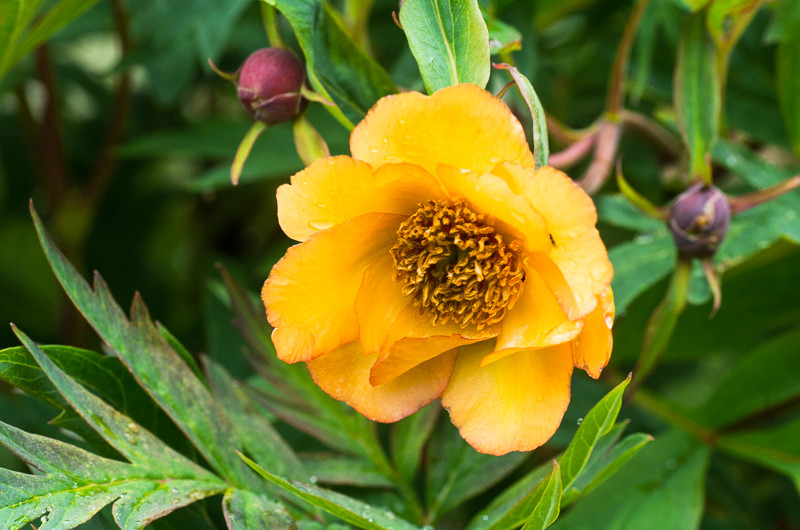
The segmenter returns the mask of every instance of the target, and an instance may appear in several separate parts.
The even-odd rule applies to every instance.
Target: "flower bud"
[[[699,184],[691,187],[676,198],[671,207],[669,217],[669,226],[680,255],[698,258],[706,258],[714,255],[725,237],[730,223],[731,211],[727,197],[716,187]]]
[[[290,120],[303,110],[307,102],[300,93],[305,81],[305,72],[303,64],[289,51],[281,48],[262,48],[252,53],[238,70],[237,92],[239,99],[246,111],[256,119],[269,125],[280,123]]]

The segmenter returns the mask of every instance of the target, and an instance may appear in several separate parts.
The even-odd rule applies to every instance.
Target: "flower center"
[[[394,259],[396,270],[394,279],[403,284],[402,290],[405,295],[412,296],[421,314],[429,314],[435,323],[446,323],[451,320],[463,327],[474,324],[478,330],[501,321],[509,309],[513,307],[523,288],[525,277],[523,266],[524,258],[521,242],[517,240],[507,243],[486,221],[486,216],[472,211],[463,199],[449,201],[429,201],[419,206],[418,210],[402,223],[397,233],[397,241],[390,251]]]

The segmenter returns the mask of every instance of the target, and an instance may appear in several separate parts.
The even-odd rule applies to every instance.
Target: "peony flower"
[[[474,85],[456,85],[427,96],[411,92],[380,99],[350,136],[351,155],[319,159],[277,189],[278,215],[283,232],[298,241],[275,266],[261,291],[278,357],[287,363],[305,362],[315,383],[331,396],[346,403],[378,423],[399,421],[439,397],[464,439],[478,451],[495,455],[531,450],[545,443],[555,432],[569,403],[572,367],[579,367],[596,379],[610,358],[614,303],[609,285],[614,272],[595,226],[597,213],[590,197],[564,174],[548,166],[537,170],[522,126],[500,100]]]

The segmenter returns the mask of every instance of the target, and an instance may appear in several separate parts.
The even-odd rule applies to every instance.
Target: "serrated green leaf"
[[[645,446],[631,461],[612,477],[576,504],[553,524],[553,528],[560,529],[579,528],[600,528],[614,530],[633,528],[657,528],[661,530],[683,530],[698,528],[704,505],[705,477],[710,455],[709,448],[701,445],[684,432],[672,431],[656,437],[655,441]]]
[[[562,456],[558,459],[561,470],[561,479],[565,490],[569,489],[580,474],[589,459],[598,440],[613,427],[620,409],[624,392],[630,382],[630,376],[619,384],[589,411],[582,421],[575,435]]]
[[[614,291],[616,308],[618,313],[623,314],[627,307],[636,297],[668,275],[674,267],[676,252],[674,243],[666,228],[662,228],[650,234],[640,236],[631,241],[617,245],[609,251],[609,258],[614,266],[615,274],[611,285]]]
[[[800,157],[800,32],[800,21],[795,20],[790,33],[779,42],[777,50],[776,78],[778,97],[782,116],[792,148],[796,154]]]
[[[342,494],[311,485],[299,483],[291,483],[275,475],[260,467],[255,462],[240,454],[241,458],[265,479],[304,500],[314,505],[346,522],[367,530],[418,530],[418,528],[385,509],[372,506]]]
[[[490,74],[490,55],[488,30],[481,14],[477,0],[456,1],[452,0],[406,0],[400,10],[399,18],[429,94],[446,87],[463,83],[473,83],[484,89]]]
[[[100,336],[134,375],[143,387],[192,442],[214,469],[237,485],[251,484],[254,478],[232,452],[237,446],[230,422],[205,386],[158,332],[138,294],[134,298],[129,321],[116,304],[102,278],[96,273],[94,290],[84,281],[54,244],[45,230],[35,210],[31,206],[31,212],[40,242],[53,271],[69,297]]]
[[[262,0],[278,9],[289,21],[306,58],[310,81],[316,92],[336,103],[337,107],[327,107],[345,125],[350,129],[361,119],[377,100],[396,91],[386,71],[376,62],[371,59],[354,43],[325,3],[320,0]]]
[[[432,432],[441,409],[438,404],[434,403],[423,408],[411,416],[400,421],[393,427],[390,439],[392,459],[399,473],[407,482],[411,483],[418,472],[424,446]]]
[[[32,466],[40,470],[43,475],[29,475],[0,469],[0,528],[17,528],[44,515],[40,529],[69,529],[84,523],[107,504],[116,501],[113,512],[115,520],[123,529],[137,528],[180,507],[223,491],[226,485],[215,476],[191,478],[171,475],[172,467],[167,465],[160,469],[150,469],[100,457],[69,444],[41,436],[30,434],[0,422],[0,442]]]
[[[133,464],[145,469],[157,470],[163,468],[169,469],[175,476],[186,478],[195,478],[205,480],[218,480],[215,476],[175,451],[127,416],[117,411],[77,383],[62,370],[28,337],[15,327],[14,332],[64,398],[86,422],[116,450]]]
[[[262,466],[280,475],[296,479],[305,479],[308,475],[298,457],[268,421],[266,415],[257,411],[255,404],[239,385],[221,365],[206,356],[204,362],[212,388],[220,403],[230,417],[238,438],[245,449]]]
[[[165,415],[142,389],[117,357],[104,356],[92,351],[65,346],[46,346],[39,346],[56,365],[72,378],[118,410],[152,431],[161,439],[171,444],[185,454],[191,453],[191,446]],[[62,410],[61,414],[52,422],[57,425],[72,430],[85,439],[99,453],[106,456],[115,456],[108,445],[81,419],[59,393],[28,351],[22,346],[0,350],[0,378],[30,395]]]
[[[558,517],[560,510],[560,503],[562,491],[562,474],[560,471],[558,463],[554,460],[552,471],[546,481],[543,481],[541,485],[542,489],[541,496],[522,529],[523,530],[543,530],[551,525]]]
[[[717,138],[720,112],[720,85],[719,76],[715,66],[715,49],[714,44],[707,31],[705,23],[705,12],[691,14],[685,23],[678,54],[674,80],[675,108],[680,130],[689,151],[689,168],[691,177],[700,177],[707,183],[711,182],[711,169],[707,159]]]

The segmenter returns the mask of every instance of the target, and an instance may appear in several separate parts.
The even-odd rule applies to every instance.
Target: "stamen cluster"
[[[485,215],[473,212],[464,200],[457,199],[450,201],[427,201],[399,227],[396,244],[391,249],[396,268],[394,279],[403,284],[402,290],[405,295],[412,297],[421,314],[429,314],[435,323],[446,323],[452,320],[463,328],[473,324],[478,330],[501,321],[517,300],[523,288],[525,279],[522,243],[517,240],[508,243],[488,223]]]

